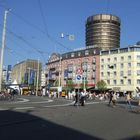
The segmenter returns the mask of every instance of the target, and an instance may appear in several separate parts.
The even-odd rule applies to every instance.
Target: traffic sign
[[[76,75],[76,83],[79,83],[77,84],[82,83],[82,75],[78,75],[80,74]]]
[[[82,78],[82,76],[81,75],[77,75],[76,78],[76,79],[80,81]]]

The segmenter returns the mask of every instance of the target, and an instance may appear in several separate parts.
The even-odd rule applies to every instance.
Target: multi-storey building
[[[106,51],[101,51],[100,54],[100,79],[105,81],[107,83],[107,87],[115,90],[124,91],[135,91],[136,87],[139,87],[140,85],[140,45],[133,45],[135,46],[130,46],[126,48],[114,49],[113,49]]]
[[[80,81],[80,84],[85,84],[85,87],[90,88],[88,87],[95,86],[95,85],[99,80],[99,68],[100,64],[99,55],[99,49],[97,48],[83,48],[83,49],[71,52],[66,53],[61,55],[53,53],[46,65],[46,69],[47,83],[49,86],[60,86],[64,87],[68,86],[67,81],[70,80],[72,81],[74,87],[76,88]],[[80,75],[79,79],[76,78]]]
[[[42,68],[41,64],[42,65],[38,60],[34,60],[28,59],[26,60],[21,62],[15,65],[12,70],[12,81],[16,80],[18,84],[27,84],[29,85],[34,83],[35,81],[36,83],[37,75],[39,80],[41,76],[41,66]]]
[[[87,18],[86,25],[86,46],[94,46],[102,48],[104,50],[110,49],[113,48],[119,48],[120,46],[120,22],[121,24],[119,17],[109,14],[99,14],[97,15],[91,16]]]

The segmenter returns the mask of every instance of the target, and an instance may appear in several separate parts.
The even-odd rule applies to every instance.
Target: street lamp
[[[4,19],[4,23],[2,37],[2,41],[1,54],[0,59],[1,57],[0,62],[0,93],[2,89],[2,79],[3,65],[3,61],[4,53],[5,43],[6,29],[6,21],[7,15],[10,10],[5,10]]]
[[[69,40],[71,41],[75,40],[75,36],[72,34],[67,34],[61,33],[61,38],[68,37]]]
[[[87,62],[84,62],[83,65],[84,77],[84,90],[86,90],[86,83],[87,71]]]
[[[62,65],[61,63],[63,62],[61,62],[62,58],[60,55],[59,62],[59,78],[58,85],[60,88],[61,84],[61,77]]]

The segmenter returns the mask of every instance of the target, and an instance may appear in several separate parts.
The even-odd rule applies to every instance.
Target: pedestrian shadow
[[[65,140],[101,140],[101,139],[84,133],[58,124],[52,122],[30,114],[30,111],[29,111],[25,113],[18,112],[11,110],[7,110],[3,111],[0,111],[0,139],[3,140],[7,140],[11,139],[14,140],[18,139],[23,140],[32,140],[30,139],[37,140],[58,140],[56,139]]]

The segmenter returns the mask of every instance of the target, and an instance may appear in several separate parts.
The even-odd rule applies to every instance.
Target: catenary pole
[[[10,10],[5,10],[4,17],[4,23],[2,35],[2,45],[1,50],[0,63],[0,93],[2,89],[2,84],[3,70],[3,62],[4,52],[5,44],[6,30],[6,23],[7,15],[9,11]]]

